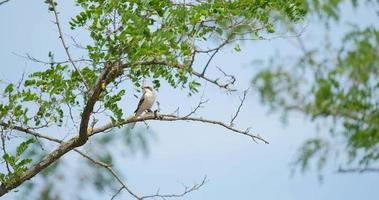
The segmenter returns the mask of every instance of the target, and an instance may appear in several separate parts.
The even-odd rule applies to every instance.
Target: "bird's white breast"
[[[150,109],[153,105],[155,100],[155,96],[154,92],[148,91],[146,92],[145,92],[144,96],[144,100],[141,106],[142,111],[143,110]]]

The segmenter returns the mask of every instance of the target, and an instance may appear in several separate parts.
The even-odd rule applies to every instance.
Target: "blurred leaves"
[[[316,123],[322,120],[331,122],[330,136],[325,139],[317,138],[305,141],[298,153],[298,158],[295,162],[302,171],[307,170],[311,159],[318,159],[317,168],[322,169],[332,153],[328,140],[336,142],[342,140],[344,145],[332,148],[342,158],[338,161],[344,165],[358,165],[364,168],[377,164],[379,159],[379,127],[378,122],[379,118],[379,30],[374,26],[362,27],[354,24],[345,35],[340,36],[341,43],[328,41],[313,49],[302,48],[303,54],[295,59],[291,59],[292,63],[283,63],[278,59],[273,60],[268,67],[258,72],[253,79],[253,84],[260,94],[261,101],[273,110],[285,113],[292,111],[300,112]],[[342,1],[304,1],[308,7],[310,16],[315,13],[325,16],[324,21],[338,23],[338,21],[332,21],[340,18],[340,9]],[[376,6],[374,8],[379,11],[378,4],[373,1],[366,1]],[[358,1],[353,1],[353,7],[359,8]],[[302,45],[307,46],[307,42]],[[329,31],[333,31],[332,27]]]
[[[91,141],[91,145],[86,146],[86,152],[90,152],[89,155],[99,161],[111,166],[115,170],[120,172],[119,175],[122,176],[123,169],[127,168],[127,161],[126,157],[130,158],[133,156],[137,156],[140,152],[144,156],[148,156],[151,147],[151,143],[155,138],[154,134],[151,130],[144,128],[136,129],[125,128],[121,128],[105,134],[97,136]],[[118,183],[114,181],[114,177],[105,169],[97,165],[86,159],[85,166],[81,166],[83,171],[81,180],[81,184],[92,183],[96,192],[103,193],[103,191],[108,189],[115,190],[119,189]],[[83,159],[81,156],[79,159]]]
[[[302,172],[303,172],[307,171],[310,166],[310,162],[313,158],[317,157],[316,167],[320,172],[325,167],[329,154],[329,144],[324,140],[320,138],[313,138],[315,139],[310,139],[303,143],[303,145],[299,148],[298,152],[298,156],[297,160],[292,164],[297,165],[299,165],[300,168]]]

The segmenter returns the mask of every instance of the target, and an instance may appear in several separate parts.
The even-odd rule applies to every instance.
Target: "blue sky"
[[[159,188],[161,192],[181,192],[183,184],[188,185],[201,181],[205,174],[209,180],[203,188],[183,198],[188,200],[209,199],[227,200],[231,199],[248,200],[252,199],[269,200],[297,200],[342,199],[346,200],[365,199],[376,199],[379,194],[377,187],[379,183],[378,174],[339,174],[333,173],[337,166],[329,166],[324,174],[325,180],[320,184],[316,173],[297,174],[292,177],[290,164],[294,157],[297,149],[304,139],[316,135],[315,126],[298,114],[291,115],[289,123],[283,126],[279,115],[273,114],[267,115],[267,108],[260,104],[256,94],[250,93],[241,113],[237,119],[236,126],[244,128],[251,126],[253,131],[270,141],[270,145],[256,144],[247,138],[216,126],[185,122],[148,122],[155,133],[157,139],[152,142],[150,153],[148,157],[140,155],[134,156],[125,155],[115,163],[118,169],[122,169],[122,173],[131,187],[139,194],[152,194]],[[12,0],[0,7],[0,57],[1,61],[0,80],[17,81],[22,71],[31,72],[39,68],[36,64],[17,56],[11,53],[23,54],[28,53],[37,58],[46,58],[48,51],[56,52],[57,61],[65,58],[53,20],[52,14],[48,13],[43,1],[30,1]],[[237,54],[230,48],[225,49],[215,60],[213,66],[219,66],[239,77],[237,88],[242,89],[247,87],[254,70],[253,60],[264,59],[278,51],[296,55],[298,51],[284,39],[270,40],[242,44],[242,52]],[[205,88],[206,96],[210,101],[199,114],[214,119],[229,121],[239,102],[238,95],[227,95],[208,83]],[[188,99],[185,91],[164,87],[158,92],[158,99],[161,104],[162,112],[169,113],[180,106],[184,113],[196,105],[199,95]],[[71,32],[65,23],[77,10],[66,0],[59,8],[65,32],[79,38],[86,38],[82,33]],[[374,18],[366,12],[356,12],[346,7],[345,13],[347,18],[354,16],[356,20],[366,23],[373,23]],[[304,38],[316,36],[319,24],[309,21]],[[129,95],[121,102],[125,107],[125,112],[130,113],[130,109],[137,104],[137,100]],[[94,195],[88,190],[88,199],[109,199],[113,191],[106,192],[100,197]],[[61,186],[60,191],[76,191],[74,186],[67,184]],[[8,195],[3,199],[13,199],[18,193]],[[319,41],[310,39],[311,45],[317,46]],[[210,76],[217,76],[216,71],[211,69]],[[73,49],[76,58],[82,53]],[[127,197],[124,191],[118,199]]]

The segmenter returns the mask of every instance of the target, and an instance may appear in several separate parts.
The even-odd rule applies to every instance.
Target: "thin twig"
[[[112,200],[124,189],[123,185],[121,188],[120,186],[120,190],[119,188],[116,193],[111,197],[111,200]]]
[[[200,184],[195,184],[191,187],[190,188],[186,186],[184,187],[184,191],[182,193],[178,194],[159,194],[159,189],[155,195],[150,195],[141,197],[142,200],[144,199],[153,198],[163,198],[161,199],[170,198],[176,198],[185,196],[187,194],[197,190],[201,188],[207,181],[207,176],[205,176]]]
[[[82,80],[82,81],[87,89],[88,91],[89,89],[89,85],[88,87],[87,82],[84,78],[84,77],[76,65],[71,55],[64,39],[62,28],[61,28],[59,19],[57,9],[56,11],[55,2],[54,0],[51,0],[51,4],[52,8],[55,18],[55,23],[57,26],[59,34],[59,37],[64,48],[67,56],[69,60],[73,66],[74,68],[78,73]]]
[[[200,100],[198,104],[195,109],[194,108],[191,112],[184,116],[184,117],[188,117],[194,114],[198,111],[198,109],[202,108],[202,104],[203,105],[209,101],[209,99],[205,100],[203,100],[204,94],[204,90],[200,98]]]
[[[81,155],[95,164],[100,166],[103,167],[108,170],[117,181],[121,184],[123,188],[127,190],[128,193],[138,200],[139,200],[143,199],[137,195],[127,186],[125,182],[121,180],[121,179],[111,166],[107,164],[97,160],[80,151],[81,150],[74,149],[74,151],[75,151]]]
[[[214,51],[208,60],[201,74],[202,75],[204,75],[208,67],[215,55],[219,52],[220,48],[219,48],[215,51]]]
[[[379,168],[341,168],[341,167],[336,171],[339,173],[363,173],[372,172],[377,173],[379,172]]]
[[[2,148],[4,155],[7,154],[5,146],[6,146],[5,143],[5,136],[3,132],[3,129],[0,137],[1,137],[2,144]],[[7,162],[4,158],[5,164],[6,162],[6,167],[9,174],[11,173],[8,161]]]
[[[13,55],[30,60],[33,62],[40,63],[47,65],[53,65],[62,64],[71,63],[71,61],[55,61],[51,62],[41,60],[34,57],[27,53],[24,55],[26,56],[22,55],[18,54],[19,53],[12,52]],[[72,61],[76,63],[79,62],[92,62],[92,60],[88,59],[77,59]]]
[[[230,126],[231,126],[235,125],[233,123],[234,121],[237,117],[242,107],[247,95],[248,91],[250,88],[250,87],[243,92],[243,96],[244,97],[240,98],[240,103],[238,107],[236,112],[232,118],[230,122]]]

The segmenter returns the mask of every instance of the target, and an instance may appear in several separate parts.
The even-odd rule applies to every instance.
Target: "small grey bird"
[[[144,91],[142,91],[143,93],[141,98],[135,111],[134,112],[134,116],[137,117],[141,116],[145,111],[149,112],[153,112],[152,111],[151,109],[155,101],[156,97],[155,93],[152,87],[150,86],[145,86],[141,89]],[[135,123],[133,123],[132,122],[131,127],[132,129],[135,125]]]

